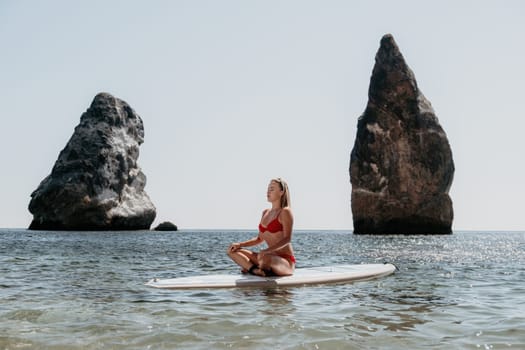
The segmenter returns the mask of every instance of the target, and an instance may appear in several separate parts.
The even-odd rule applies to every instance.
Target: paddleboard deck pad
[[[396,269],[395,265],[387,263],[388,264],[370,264],[340,265],[320,267],[297,268],[292,276],[283,276],[263,277],[246,274],[224,274],[206,275],[174,278],[168,279],[153,279],[146,283],[147,286],[165,289],[199,289],[222,288],[265,287],[282,287],[299,286],[332,283],[342,283],[374,279],[392,274]]]

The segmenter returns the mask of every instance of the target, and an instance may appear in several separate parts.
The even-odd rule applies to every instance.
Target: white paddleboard
[[[220,288],[255,287],[284,287],[331,283],[339,283],[357,281],[372,279],[392,274],[396,268],[393,264],[361,264],[357,265],[341,265],[321,267],[297,268],[292,276],[261,277],[248,274],[226,274],[206,275],[165,279],[152,279],[145,285],[157,288],[172,289],[197,289]]]

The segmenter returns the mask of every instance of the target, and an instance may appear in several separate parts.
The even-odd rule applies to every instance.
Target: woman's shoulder
[[[290,207],[285,207],[284,209],[283,207],[280,213],[280,217],[282,215],[284,216],[293,217],[292,211]]]

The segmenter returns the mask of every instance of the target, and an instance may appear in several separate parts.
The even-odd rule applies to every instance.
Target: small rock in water
[[[178,229],[176,225],[171,222],[167,221],[161,223],[154,228],[155,231],[177,231]]]

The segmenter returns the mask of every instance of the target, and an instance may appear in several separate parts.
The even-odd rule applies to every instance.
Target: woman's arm
[[[249,247],[258,245],[262,243],[264,241],[263,240],[259,235],[249,240],[243,242],[239,242],[233,243],[231,244],[229,249],[232,251],[235,251],[243,247]],[[263,210],[263,211],[261,219],[263,218],[268,209]]]
[[[236,251],[243,247],[248,247],[255,246],[261,244],[263,240],[258,236],[243,242],[232,243],[229,248],[230,251]]]
[[[240,247],[248,247],[255,246],[261,244],[263,240],[258,236],[249,240],[242,242],[239,243]]]

